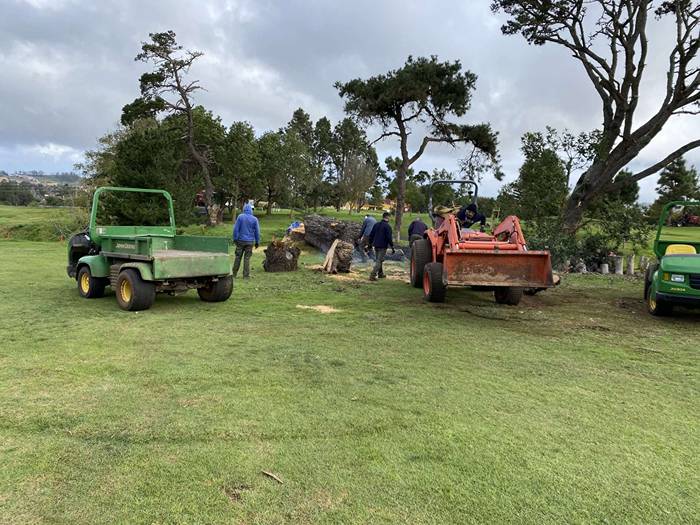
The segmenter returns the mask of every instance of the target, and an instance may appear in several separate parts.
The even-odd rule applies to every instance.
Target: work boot
[[[386,277],[386,275],[384,274],[378,275],[378,278],[381,279],[385,279]]]
[[[372,281],[377,281],[377,277],[374,275],[370,275],[369,280]]]

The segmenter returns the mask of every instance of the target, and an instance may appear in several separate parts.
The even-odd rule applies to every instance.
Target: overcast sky
[[[122,106],[138,96],[138,78],[147,66],[132,61],[148,33],[173,29],[184,46],[205,52],[191,72],[208,91],[198,93],[196,101],[221,116],[225,124],[244,119],[253,124],[258,134],[285,125],[294,109],[301,106],[316,120],[325,114],[334,122],[343,117],[342,102],[333,86],[334,81],[370,76],[401,66],[409,55],[438,55],[440,59],[459,60],[479,77],[471,111],[463,118],[464,122],[490,122],[499,133],[504,169],[510,181],[523,161],[519,149],[521,133],[550,126],[586,132],[600,125],[600,105],[578,64],[561,48],[528,46],[521,37],[503,37],[499,28],[503,20],[489,12],[490,0],[350,0],[117,0],[0,0],[0,170],[69,171],[85,150],[95,147],[97,139],[117,126]],[[651,53],[638,119],[651,114],[663,88],[665,59],[672,35],[669,26],[654,21],[650,30]],[[677,117],[631,166],[632,170],[646,167],[680,145],[700,135],[700,117]],[[454,171],[464,151],[439,145],[428,150],[416,167],[420,169],[446,168]],[[398,145],[388,139],[378,145],[380,158],[398,154]],[[642,182],[642,201],[653,199],[654,179]],[[481,194],[495,195],[500,184],[486,177]],[[699,152],[686,157],[694,164],[700,164]],[[370,139],[378,136],[378,130],[369,130]]]

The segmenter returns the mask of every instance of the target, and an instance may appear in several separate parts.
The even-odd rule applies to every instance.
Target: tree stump
[[[336,239],[332,244],[326,255],[322,269],[328,273],[348,273],[351,267],[354,248],[353,244]]]
[[[623,257],[621,256],[611,256],[611,259],[614,265],[614,273],[617,275],[623,275]]]
[[[265,259],[263,262],[263,267],[266,272],[286,272],[298,270],[298,258],[301,250],[290,242],[283,240],[272,240],[264,251],[265,255]]]
[[[627,256],[626,257],[626,275],[633,276],[635,273],[635,256],[633,255],[629,255]]]

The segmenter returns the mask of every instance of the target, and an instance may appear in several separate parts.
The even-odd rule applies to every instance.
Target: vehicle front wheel
[[[500,304],[512,305],[514,306],[519,304],[523,294],[523,288],[517,287],[499,287],[494,290],[494,296],[497,303]]]
[[[217,279],[219,281],[211,281],[204,287],[196,289],[200,298],[200,299],[206,302],[222,302],[228,300],[232,294],[233,286],[233,280],[232,275]]]
[[[115,291],[118,304],[123,310],[132,311],[145,310],[151,307],[155,299],[155,284],[142,280],[140,275],[136,269],[128,268],[121,271],[117,278],[116,287]]]
[[[77,284],[78,290],[81,296],[87,298],[96,298],[103,297],[106,284],[104,279],[93,277],[88,266],[82,266],[78,272],[77,277]]]
[[[423,271],[423,283],[424,297],[427,301],[432,302],[440,303],[445,301],[446,293],[446,285],[443,274],[443,265],[440,263],[434,262],[426,264]]]
[[[647,309],[650,314],[654,316],[666,316],[671,314],[673,309],[673,305],[665,301],[657,299],[656,294],[650,286],[647,292],[646,302]]]

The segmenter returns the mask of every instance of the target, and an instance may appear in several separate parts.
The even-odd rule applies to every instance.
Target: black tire
[[[101,278],[96,278],[92,276],[88,266],[82,266],[79,270],[76,278],[78,290],[81,296],[85,298],[98,298],[103,297],[106,284],[106,280]]]
[[[445,301],[446,291],[446,284],[444,278],[443,266],[442,263],[433,262],[425,265],[423,273],[423,279],[424,299],[430,302],[440,303]]]
[[[233,286],[233,280],[232,276],[226,276],[215,282],[211,281],[204,287],[196,289],[201,300],[207,302],[222,302],[228,300],[232,294]]]
[[[673,311],[673,304],[663,301],[651,297],[651,287],[649,287],[646,294],[645,301],[647,308],[648,312],[653,316],[659,317],[671,315]]]
[[[658,268],[658,264],[650,264],[647,268],[645,273],[644,290],[644,296],[645,302],[648,298],[649,290],[651,286],[653,275]]]
[[[432,252],[430,242],[428,239],[420,238],[422,239],[415,240],[411,246],[410,282],[415,288],[419,288],[423,287],[423,283],[424,269],[426,265],[432,261]]]
[[[414,242],[418,240],[423,239],[422,235],[414,234],[415,235],[411,235],[409,239],[409,246],[411,246]]]
[[[523,294],[523,288],[517,287],[499,287],[494,290],[495,301],[499,304],[513,305],[514,306],[519,304]]]
[[[155,284],[151,282],[143,281],[138,271],[132,268],[128,268],[121,271],[118,275],[115,290],[117,301],[119,305],[123,310],[132,311],[136,311],[149,309],[152,305],[155,299]]]

